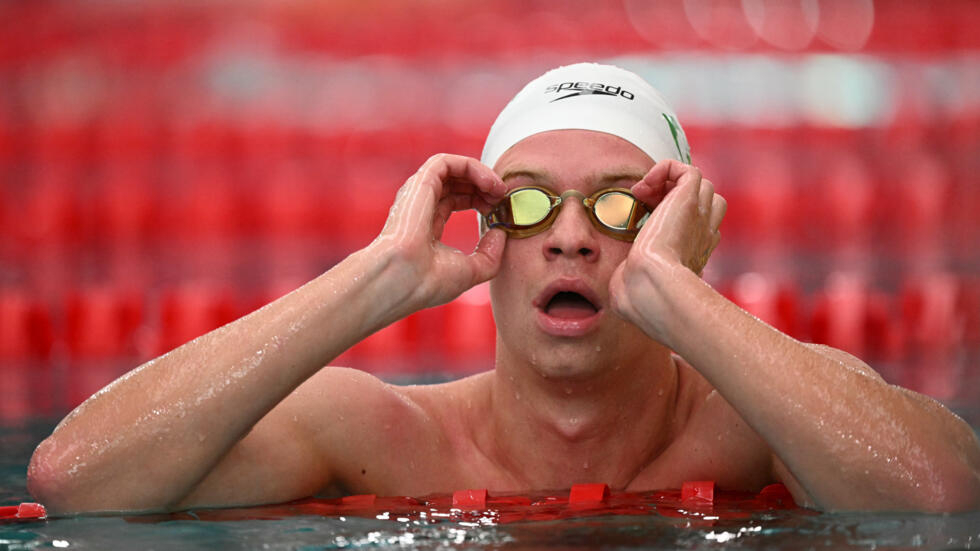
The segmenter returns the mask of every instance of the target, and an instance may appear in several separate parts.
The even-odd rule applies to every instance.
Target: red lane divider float
[[[582,484],[574,485],[571,489],[568,500],[570,504],[583,504],[600,503],[609,497],[609,489],[607,485],[599,483],[597,484]]]
[[[692,502],[700,504],[711,504],[714,500],[714,481],[690,481],[683,483],[681,490],[681,497],[683,502],[688,503]]]
[[[45,508],[41,505],[37,503],[21,503],[20,505],[12,506],[0,506],[0,521],[5,520],[42,520],[47,518],[47,513]]]
[[[452,502],[454,508],[463,508],[480,509],[485,508],[488,496],[488,492],[485,488],[480,490],[462,490],[454,492]]]
[[[761,512],[780,510],[800,510],[785,486],[778,484],[768,486],[758,493],[718,490],[711,481],[686,482],[680,490],[636,492],[611,492],[606,484],[582,484],[573,486],[567,495],[490,495],[486,489],[466,490],[420,498],[358,495],[335,499],[310,498],[284,504],[234,509],[204,509],[168,514],[128,517],[127,521],[151,523],[174,520],[227,521],[265,519],[280,519],[297,516],[358,517],[405,521],[437,522],[446,521],[494,525],[525,521],[538,521],[613,515],[657,515],[682,519],[689,525],[710,526],[721,520],[744,519]]]

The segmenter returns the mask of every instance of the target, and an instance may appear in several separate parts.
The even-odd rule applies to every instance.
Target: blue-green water
[[[980,511],[953,515],[897,514],[815,514],[805,511],[767,511],[736,520],[720,520],[712,524],[651,514],[644,516],[609,516],[494,525],[453,521],[437,522],[346,517],[326,518],[315,516],[292,517],[279,520],[256,520],[213,522],[186,520],[147,522],[137,517],[79,517],[15,523],[0,521],[0,551],[61,548],[66,549],[214,550],[223,549],[308,550],[362,548],[446,549],[789,549],[926,549],[931,550],[980,549]],[[25,469],[32,449],[54,427],[52,422],[34,422],[20,427],[0,427],[0,506],[30,501],[25,484]]]

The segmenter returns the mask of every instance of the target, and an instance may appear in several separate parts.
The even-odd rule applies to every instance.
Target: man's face
[[[523,239],[508,238],[500,271],[489,287],[498,331],[498,361],[514,361],[531,364],[543,376],[558,378],[582,378],[609,369],[618,369],[622,363],[638,357],[651,342],[638,328],[619,317],[611,310],[608,287],[612,273],[626,257],[632,243],[617,240],[602,233],[593,225],[581,200],[571,196],[562,203],[553,225],[545,231]],[[534,135],[516,144],[501,157],[494,168],[510,189],[531,185],[548,188],[556,194],[574,189],[588,196],[599,190],[614,187],[628,188],[641,179],[654,164],[650,157],[629,142],[609,134],[580,130],[558,130]]]

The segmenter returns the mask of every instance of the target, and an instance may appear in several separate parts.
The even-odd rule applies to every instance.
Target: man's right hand
[[[416,310],[447,303],[475,285],[488,280],[497,273],[507,237],[502,230],[491,230],[485,233],[472,253],[466,254],[440,241],[445,224],[454,211],[474,209],[484,215],[504,197],[507,187],[492,170],[475,159],[458,155],[440,154],[430,158],[399,190],[382,232],[368,248],[381,254],[389,253],[394,261],[402,265],[406,295],[392,314],[391,322]]]

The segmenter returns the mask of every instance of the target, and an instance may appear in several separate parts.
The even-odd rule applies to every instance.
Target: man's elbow
[[[29,463],[27,473],[27,489],[36,501],[44,505],[50,513],[70,513],[91,512],[97,510],[96,501],[98,492],[91,492],[84,478],[84,463],[69,450],[64,450],[55,437],[49,437],[38,445]]]
[[[35,450],[28,466],[27,475],[27,489],[36,501],[43,504],[50,512],[65,512],[69,510],[66,490],[68,486],[65,475],[65,469],[61,467],[54,451],[55,446],[50,437],[49,438],[41,442]]]

